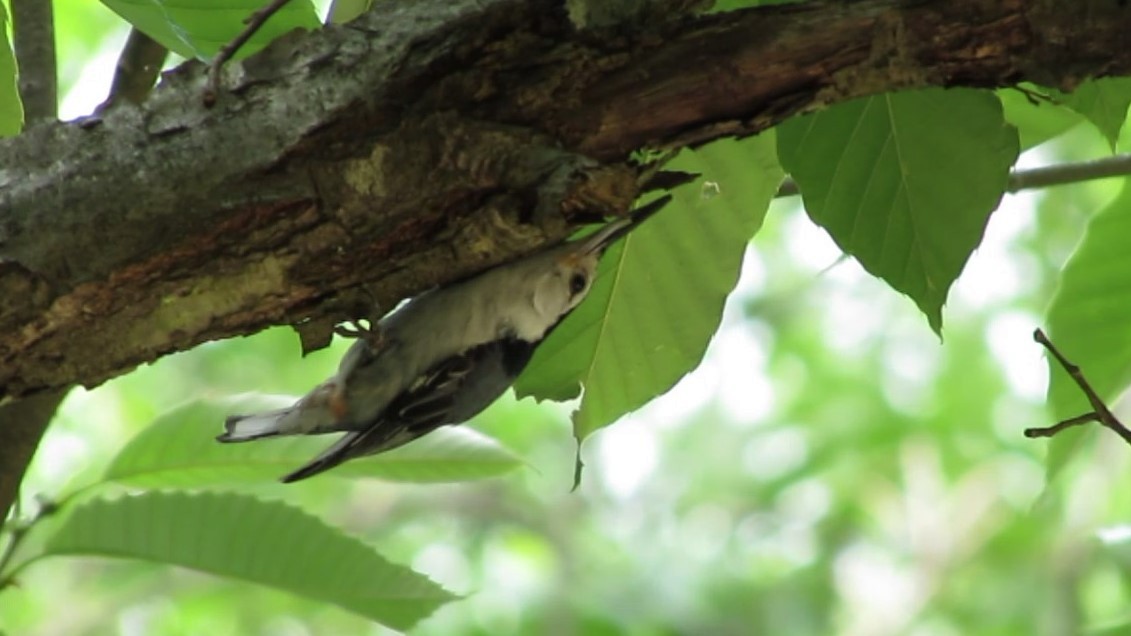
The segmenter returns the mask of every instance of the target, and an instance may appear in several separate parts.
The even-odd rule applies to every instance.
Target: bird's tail
[[[280,481],[284,483],[290,483],[305,479],[330,469],[340,464],[354,456],[353,452],[359,439],[365,436],[365,431],[354,431],[346,434],[312,460],[297,470],[282,477]]]
[[[403,445],[421,436],[421,432],[414,432],[397,422],[392,425],[386,421],[380,421],[372,424],[364,430],[348,432],[311,461],[297,470],[281,478],[282,483],[289,483],[310,477],[330,469],[352,458],[381,453]]]
[[[275,436],[281,434],[280,424],[283,418],[290,413],[291,409],[287,408],[258,414],[229,416],[225,421],[225,432],[217,437],[217,441],[226,443],[248,441]]]

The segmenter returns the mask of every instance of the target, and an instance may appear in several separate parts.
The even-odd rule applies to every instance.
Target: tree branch
[[[1025,80],[1066,89],[1087,76],[1131,72],[1131,47],[1123,46],[1131,12],[1112,2],[997,0],[883,0],[783,5],[669,21],[647,21],[606,33],[576,30],[555,0],[422,0],[407,6],[382,2],[352,23],[285,38],[226,70],[227,87],[211,110],[199,105],[208,70],[197,62],[172,71],[140,107],[118,105],[84,122],[39,127],[0,145],[0,395],[19,396],[78,382],[90,386],[168,352],[277,324],[303,325],[310,341],[327,338],[335,322],[355,316],[371,295],[385,308],[427,287],[458,278],[563,238],[576,211],[623,212],[636,194],[636,173],[626,159],[637,148],[672,149],[756,133],[794,114],[851,98],[926,86],[1001,87]]]
[[[116,64],[115,72],[107,98],[96,110],[101,113],[122,98],[137,105],[145,100],[154,86],[167,57],[168,51],[160,44],[136,28],[132,28]]]
[[[1040,189],[1054,186],[1071,184],[1101,179],[1131,175],[1131,154],[1121,154],[1099,159],[1065,163],[1028,169],[1011,171],[1005,191],[1012,193],[1032,189]],[[788,178],[782,182],[775,196],[780,198],[799,195],[801,191],[794,179]]]
[[[1122,154],[1095,160],[1066,163],[1012,172],[1006,191],[1013,193],[1024,190],[1042,188],[1113,177],[1126,176],[1131,173],[1131,154]]]
[[[31,460],[42,436],[56,409],[67,393],[67,388],[46,391],[5,404],[0,404],[0,519],[5,518],[17,497],[24,472]]]
[[[43,0],[11,0],[13,32],[13,45],[19,69],[19,90],[27,123],[57,119],[57,75],[52,2]]]
[[[11,0],[13,45],[18,64],[19,76],[18,88],[23,106],[26,124],[56,120],[58,110],[56,58],[52,2],[43,0]],[[69,390],[68,383],[0,405],[0,519],[6,518],[19,493],[19,486],[28,465],[58,405]]]

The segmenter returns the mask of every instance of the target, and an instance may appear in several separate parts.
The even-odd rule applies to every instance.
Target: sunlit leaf
[[[4,5],[0,2],[0,137],[16,135],[21,131],[23,124],[23,110],[17,84],[17,69],[12,47],[8,37],[8,15]]]
[[[1098,128],[1114,151],[1123,125],[1127,117],[1128,107],[1131,102],[1131,78],[1123,77],[1106,77],[1095,79],[1089,79],[1083,82],[1071,93],[1062,95],[1064,104],[1082,115]]]
[[[226,415],[276,408],[291,404],[295,398],[260,396],[245,396],[235,399],[194,401],[167,412],[134,438],[114,457],[103,476],[104,480],[145,487],[175,486],[188,487],[227,483],[272,481],[304,464],[333,442],[335,436],[297,437],[224,444],[215,441]],[[444,427],[403,447],[381,454],[348,462],[325,475],[364,477],[411,482],[450,482],[486,478],[509,472],[521,465],[521,460],[495,440],[473,430],[461,427]]]
[[[169,49],[186,58],[210,59],[222,46],[235,38],[246,27],[244,20],[267,3],[262,0],[103,0],[103,3],[133,25]],[[281,35],[297,28],[315,29],[321,26],[314,6],[310,0],[291,0],[269,19],[236,54],[236,59],[256,52]]]
[[[675,201],[605,254],[588,299],[541,345],[516,387],[519,396],[533,395],[541,399],[564,399],[577,395],[579,384],[585,387],[584,399],[574,417],[575,436],[580,440],[665,391],[698,364],[721,319],[724,301],[734,286],[747,243],[761,225],[766,209],[783,175],[775,160],[772,134],[748,140],[720,142],[693,153],[685,153],[670,165],[672,169],[703,173],[704,179],[675,191]]]
[[[1081,367],[1091,385],[1104,400],[1112,400],[1131,383],[1131,289],[1131,269],[1127,265],[1127,237],[1131,235],[1131,188],[1125,187],[1119,197],[1092,218],[1082,241],[1063,269],[1059,286],[1048,310],[1047,329],[1050,339],[1070,361]],[[1050,356],[1050,378],[1048,397],[1055,419],[1063,420],[1092,410],[1080,390],[1063,369]],[[1050,442],[1049,467],[1050,476],[1055,476],[1080,443],[1082,430],[1063,431]]]
[[[859,99],[789,121],[779,127],[779,152],[782,164],[799,184],[809,217],[828,231],[840,248],[857,259],[865,269],[915,301],[936,332],[941,332],[943,307],[950,287],[982,238],[987,219],[998,204],[1019,151],[1016,130],[1004,121],[1000,103],[993,94],[981,91],[932,89]]]
[[[280,503],[232,493],[150,493],[113,499],[94,499],[77,505],[45,543],[45,555],[80,555],[138,559],[181,566],[213,574],[247,581],[335,604],[389,626],[405,630],[455,597],[428,579],[407,568],[390,563],[364,543],[295,508]]]
[[[328,23],[343,24],[357,17],[370,8],[372,4],[373,0],[333,0],[329,13]]]
[[[1047,90],[1034,86],[1024,86],[1025,91],[1020,88],[1006,88],[995,91],[1002,104],[1004,119],[1018,129],[1021,150],[1026,150],[1041,144],[1062,134],[1083,121],[1081,115],[1052,98],[1043,94]]]

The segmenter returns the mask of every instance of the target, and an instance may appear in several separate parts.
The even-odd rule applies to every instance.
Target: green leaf
[[[359,16],[371,7],[373,0],[333,0],[330,9],[328,23],[337,24],[343,24],[352,20]]]
[[[1065,105],[1082,115],[1095,125],[1107,140],[1112,151],[1115,150],[1121,129],[1127,117],[1128,107],[1131,102],[1131,77],[1107,77],[1096,79],[1090,79],[1083,82],[1070,94],[1062,94]]]
[[[11,43],[8,38],[8,15],[4,5],[0,2],[0,137],[13,136],[19,134],[23,126],[23,111],[17,83],[17,68]]]
[[[232,493],[150,493],[113,499],[93,499],[77,505],[46,541],[44,555],[83,555],[138,559],[174,565],[269,586],[298,595],[335,604],[396,629],[407,629],[455,596],[410,569],[390,563],[364,543],[291,506]]]
[[[1007,88],[994,91],[1001,101],[1005,120],[1017,128],[1021,149],[1026,150],[1041,144],[1060,135],[1083,121],[1080,114],[1052,100],[1041,96],[1047,89],[1031,85],[1022,85],[1021,88]],[[1023,92],[1022,88],[1030,93]]]
[[[542,399],[565,399],[577,395],[579,383],[585,387],[584,398],[574,416],[574,433],[579,441],[666,390],[698,364],[721,319],[724,301],[736,282],[747,243],[760,226],[769,203],[783,176],[774,156],[773,135],[765,134],[750,140],[718,142],[695,152],[684,153],[669,165],[672,169],[704,173],[705,179],[676,190],[674,202],[605,254],[589,297],[540,346],[515,388],[519,396],[532,395]]]
[[[234,39],[246,27],[244,20],[267,4],[267,0],[103,0],[104,4],[140,30],[171,50],[186,58],[211,59],[223,45]],[[242,58],[259,50],[278,37],[297,28],[312,30],[320,26],[316,10],[311,0],[291,0],[269,19],[236,54],[235,59]]]
[[[1000,102],[991,92],[932,89],[876,96],[844,103],[822,112],[793,119],[779,127],[779,154],[783,165],[800,186],[808,214],[847,253],[855,257],[865,269],[915,301],[935,331],[941,333],[942,311],[949,289],[982,237],[989,215],[998,204],[1019,151],[1016,130],[1004,121]]]
[[[141,487],[194,487],[219,484],[272,481],[307,462],[333,442],[334,436],[296,437],[231,444],[223,444],[215,441],[226,415],[278,408],[293,403],[295,398],[260,396],[245,396],[233,399],[193,401],[167,412],[134,438],[114,457],[103,476],[103,480]],[[427,483],[462,481],[497,476],[521,466],[522,461],[495,440],[465,427],[444,427],[405,446],[386,453],[350,461],[325,475],[377,478],[398,481]]]
[[[1047,331],[1050,339],[1069,360],[1080,367],[1094,390],[1105,400],[1115,399],[1131,382],[1131,288],[1131,268],[1127,268],[1127,237],[1131,235],[1131,187],[1125,186],[1120,195],[1091,219],[1081,242],[1063,269],[1060,282],[1047,313]],[[1049,356],[1050,377],[1048,399],[1055,418],[1063,420],[1092,410],[1081,391],[1055,360]],[[1051,440],[1048,462],[1049,478],[1055,477],[1083,440],[1083,428],[1061,432]]]

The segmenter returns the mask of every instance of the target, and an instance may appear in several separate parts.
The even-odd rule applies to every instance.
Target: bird
[[[280,479],[284,484],[306,479],[354,458],[384,452],[403,445],[443,426],[464,423],[489,406],[511,386],[530,360],[539,344],[582,302],[591,289],[599,260],[607,248],[659,211],[671,198],[667,195],[638,208],[631,215],[610,222],[589,235],[420,294],[379,320],[369,337],[357,338],[343,357],[335,374],[288,407],[262,413],[227,416],[219,442],[234,443],[279,436],[346,433],[318,456]]]

